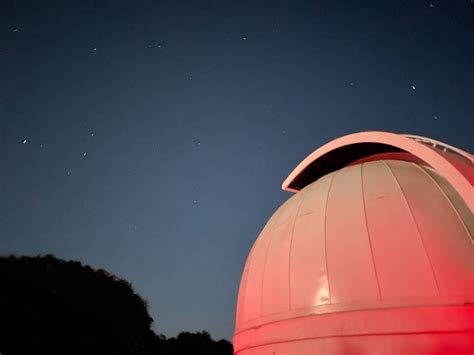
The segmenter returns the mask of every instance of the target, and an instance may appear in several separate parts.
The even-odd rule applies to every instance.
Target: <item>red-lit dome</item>
[[[421,137],[399,135],[382,132],[365,132],[339,138],[316,150],[293,171],[283,185],[284,190],[295,192],[272,216],[253,245],[244,268],[239,294],[234,342],[235,353],[241,355],[266,354],[412,354],[472,353],[474,349],[474,283],[473,164],[471,155],[448,145]]]

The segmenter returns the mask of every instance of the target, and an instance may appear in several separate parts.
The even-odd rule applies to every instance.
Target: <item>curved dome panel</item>
[[[474,338],[474,256],[472,215],[466,202],[450,181],[432,167],[450,170],[429,159],[432,164],[424,164],[425,159],[387,159],[402,152],[377,152],[345,161],[344,166],[317,178],[288,199],[269,220],[251,250],[244,269],[239,295],[234,343],[236,354],[283,353],[287,354],[344,353],[356,348],[375,353],[378,345],[385,344],[384,353],[396,353],[407,350],[407,345],[421,353],[431,353],[441,344],[457,344],[464,350]],[[402,334],[424,334],[407,341]],[[447,333],[445,341],[432,334]],[[369,337],[378,335],[378,341]],[[302,173],[303,167],[293,177]],[[429,345],[420,349],[420,344]]]

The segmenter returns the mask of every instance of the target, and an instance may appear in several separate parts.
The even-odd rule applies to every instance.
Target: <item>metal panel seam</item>
[[[264,316],[263,315],[263,293],[265,274],[266,265],[268,253],[270,248],[273,237],[275,233],[270,233],[270,237],[269,235],[270,240],[269,241],[265,252],[265,256],[264,261],[262,273],[261,289],[260,296],[260,317]]]
[[[471,234],[464,221],[460,215],[458,211],[449,197],[443,189],[433,177],[422,167],[416,164],[414,164],[416,167],[420,169],[423,173],[427,175],[430,180],[434,183],[441,192],[451,206],[465,230],[468,236],[471,236]],[[456,193],[458,192],[451,186]],[[473,238],[471,237],[470,240],[473,241]],[[459,196],[463,201],[462,196]],[[447,180],[445,181],[449,184]]]
[[[409,203],[403,190],[398,180],[392,170],[390,166],[384,161],[382,161],[388,169],[390,173],[395,181],[399,189],[404,200],[411,217],[411,218],[414,223],[419,237],[423,246],[424,251],[429,263],[435,283],[439,295],[441,294],[437,279],[434,270],[431,259],[426,248],[426,246],[417,222]]]
[[[399,304],[395,302],[387,306],[380,304],[375,307],[363,307],[356,309],[350,308],[352,309],[337,310],[327,311],[319,313],[315,312],[315,313],[306,314],[290,317],[292,318],[285,317],[268,321],[269,320],[264,320],[264,322],[260,324],[255,324],[239,331],[234,335],[239,335],[247,331],[282,322],[283,321],[293,320],[317,316],[325,316],[340,313],[352,313],[362,311],[392,310],[397,309],[419,308],[440,307],[463,307],[471,304],[465,302],[464,297],[462,300],[458,298],[459,299],[452,299],[447,303],[426,302],[426,301],[416,303],[404,304]],[[299,308],[295,310],[301,310],[306,308]],[[281,313],[285,315],[285,312]]]
[[[330,305],[331,303],[331,297],[330,284],[328,267],[327,246],[327,210],[330,192],[334,179],[341,169],[334,172],[334,173],[329,184],[327,193],[326,198],[324,213],[324,250],[325,260],[326,272],[328,288],[329,302]]]
[[[364,164],[361,164],[360,170],[361,176],[361,186],[362,198],[364,213],[364,218],[366,226],[368,240],[372,257],[372,262],[376,279],[377,283],[378,291],[379,295],[379,299],[382,300],[382,296],[381,292],[379,279],[376,266],[375,263],[375,259],[372,245],[370,232],[369,229],[367,213],[365,202],[365,193],[363,179],[363,170]]]
[[[245,262],[243,272],[241,283],[239,289],[238,296],[238,300],[236,308],[236,313],[239,314],[239,309],[245,309],[245,305],[247,296],[247,285],[248,275],[252,266],[253,254],[258,238],[253,244],[251,248],[248,256]],[[235,329],[237,330],[238,319],[236,316],[236,322]],[[244,319],[239,325],[240,327],[246,322]],[[240,297],[242,297],[242,301],[240,301]],[[241,296],[240,291],[243,291]],[[246,270],[247,268],[247,272],[245,272]],[[241,307],[238,306],[241,305]]]
[[[293,223],[290,235],[289,255],[288,264],[288,282],[289,310],[292,310],[291,303],[291,255],[293,236],[295,226],[299,211],[302,204],[308,193],[309,188],[305,190],[307,191],[304,191],[303,195],[300,199],[293,221]],[[303,192],[299,192],[300,194]]]

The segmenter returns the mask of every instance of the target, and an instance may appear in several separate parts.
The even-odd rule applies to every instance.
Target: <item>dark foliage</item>
[[[159,345],[160,352],[158,353],[165,355],[179,355],[183,354],[204,355],[233,355],[233,347],[227,340],[214,341],[206,331],[194,333],[182,332],[175,338],[171,338],[167,339],[162,337]]]
[[[0,257],[0,351],[1,355],[46,354],[150,354],[232,354],[232,345],[226,341],[214,342],[206,332],[193,334],[189,333],[182,333],[176,338],[167,339],[163,336],[157,336],[151,329],[152,319],[148,314],[146,302],[134,292],[131,286],[127,281],[118,278],[101,269],[95,270],[78,262],[61,260],[49,255],[34,257]]]
[[[110,274],[103,270],[95,270],[78,262],[60,260],[48,255],[44,257],[17,257],[0,258],[0,343],[2,354],[21,354],[33,351],[37,353],[86,353],[91,351],[115,354],[141,353],[145,338],[150,336],[152,319],[147,312],[146,305],[142,298],[134,293],[129,283]]]

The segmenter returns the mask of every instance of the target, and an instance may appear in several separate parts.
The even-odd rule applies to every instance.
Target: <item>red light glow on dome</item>
[[[338,138],[319,148],[300,163],[282,184],[283,189],[294,193],[271,217],[256,240],[248,256],[242,276],[237,307],[234,353],[241,355],[267,354],[272,355],[341,354],[470,354],[474,352],[474,283],[473,158],[471,154],[428,138],[382,132],[363,132]]]

